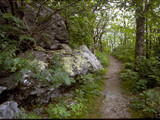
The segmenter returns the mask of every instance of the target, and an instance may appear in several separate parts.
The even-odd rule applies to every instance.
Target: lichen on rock
[[[65,71],[69,73],[70,76],[73,76],[81,74],[85,75],[89,70],[96,71],[94,70],[102,69],[103,67],[97,59],[89,50],[86,46],[82,46],[78,49],[76,49],[72,51],[73,52],[69,54],[72,56],[63,56],[62,59],[62,63]],[[61,52],[61,54],[65,53],[66,51],[65,52]]]
[[[36,59],[32,61],[31,60],[30,65],[32,65],[36,64],[37,65],[37,69],[39,72],[45,69],[48,65],[48,64],[42,61],[38,60],[36,60]]]

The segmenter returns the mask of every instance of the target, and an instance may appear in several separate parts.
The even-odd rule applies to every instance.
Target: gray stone
[[[8,88],[1,86],[0,87],[0,94],[5,90]]]
[[[84,45],[82,46],[78,49],[73,50],[71,54],[70,51],[68,51],[68,55],[69,53],[72,55],[70,56],[63,56],[62,59],[63,62],[62,63],[64,68],[66,72],[68,72],[70,76],[75,76],[81,74],[85,75],[89,70],[91,71],[95,71],[101,69],[103,69],[103,67],[96,57],[95,56],[95,55],[91,53],[89,49]]]
[[[16,118],[16,113],[17,115],[19,111],[18,104],[16,102],[12,101],[6,101],[8,102],[4,102],[4,103],[0,105],[0,119],[12,119]]]
[[[59,48],[60,43],[56,42],[58,43],[54,43],[50,48],[51,50],[55,50]]]
[[[8,94],[8,96],[9,100],[13,100],[17,102],[22,105],[22,104],[26,105],[24,104],[38,103],[43,104],[48,103],[48,102],[54,94],[57,96],[58,92],[56,95],[56,89],[51,80],[51,78],[50,80],[51,75],[46,68],[47,68],[47,63],[44,62],[39,60],[32,60],[30,64],[35,64],[33,63],[37,62],[37,71],[41,72],[41,73],[45,74],[46,78],[44,82],[42,79],[34,79],[31,77],[33,73],[31,70],[25,71],[20,71],[16,73],[15,73],[7,78],[1,79],[0,82],[0,86],[5,86],[2,88],[0,87],[0,91],[5,90],[3,89],[10,90],[18,89],[18,91],[14,91],[12,94]],[[18,73],[21,79],[22,80],[20,80],[16,82],[15,81],[14,79],[17,78],[14,76]],[[27,102],[24,102],[25,101]]]
[[[82,54],[88,61],[92,66],[94,71],[96,70],[103,69],[103,67],[96,57],[95,56],[87,47],[87,46],[84,45],[82,46],[78,49],[82,51]]]
[[[61,44],[60,47],[61,48],[65,50],[69,51],[70,54],[72,51],[72,49],[69,45],[65,44]]]

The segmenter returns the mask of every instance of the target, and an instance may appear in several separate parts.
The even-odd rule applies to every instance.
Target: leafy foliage
[[[135,110],[137,112],[134,114],[138,114],[135,116],[144,118],[160,118],[159,106],[160,104],[160,92],[158,86],[157,88],[146,90],[148,91],[143,91],[143,92],[138,94],[138,96],[134,97],[131,102],[132,104],[131,103],[131,108]]]
[[[103,67],[108,67],[109,65],[109,60],[107,56],[107,53],[105,52],[96,51],[96,56],[98,60],[99,60]]]
[[[75,82],[74,78],[71,78],[67,72],[65,72],[61,63],[60,57],[59,55],[55,55],[52,59],[49,65],[49,72],[53,75],[49,78],[51,79],[54,84],[55,82],[56,87],[58,87],[62,85],[66,85],[69,86],[72,84],[70,83],[75,83]]]
[[[49,113],[50,117],[50,118],[54,119],[52,118],[60,118],[58,119],[66,118],[70,116],[70,113],[68,112],[66,107],[64,106],[59,105],[57,104],[54,108],[52,103],[51,105],[50,103],[49,108],[47,111]]]
[[[135,49],[133,44],[127,44],[123,46],[118,46],[115,50],[114,48],[113,55],[115,56],[120,60],[124,61],[125,62],[133,62],[134,60],[134,55]]]
[[[22,31],[24,31],[25,27],[24,26],[23,21],[9,13],[4,13],[0,15],[0,18],[3,24],[0,25],[0,33],[1,31],[0,38],[0,72],[2,72],[2,74],[8,72],[15,72],[22,69],[26,67],[27,69],[28,63],[26,59],[22,59],[18,57],[17,58],[17,53],[24,49],[21,45],[27,41],[27,42],[30,41],[35,42],[35,40],[33,38],[29,37],[26,35],[24,35]],[[8,21],[8,25],[7,23]]]
[[[40,116],[38,116],[34,113],[29,113],[27,114],[25,110],[24,111],[24,107],[23,109],[21,106],[20,111],[16,116],[17,116],[17,119],[40,119]]]
[[[123,84],[126,86],[130,86],[127,88],[133,92],[142,91],[147,89],[150,88],[156,87],[157,85],[160,81],[159,67],[158,69],[157,66],[159,66],[160,63],[159,62],[156,58],[152,58],[148,59],[144,58],[143,57],[143,62],[140,62],[142,59],[137,59],[137,64],[131,63],[129,63],[125,64],[123,70],[121,72],[121,77],[123,81]]]

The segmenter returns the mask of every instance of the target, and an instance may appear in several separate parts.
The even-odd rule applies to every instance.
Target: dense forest
[[[113,67],[120,65],[115,63],[115,59],[122,62],[122,67],[113,69],[120,69],[120,74],[116,73],[120,78],[120,82],[121,88],[129,101],[128,110],[130,114],[128,118],[160,118],[160,0],[0,0],[0,118],[5,119],[24,118],[28,119],[59,118],[105,118],[101,115],[104,96],[100,93],[103,91],[105,84],[109,84],[107,80],[114,76],[103,77]]]

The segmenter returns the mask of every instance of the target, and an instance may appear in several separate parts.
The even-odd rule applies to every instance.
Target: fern
[[[36,42],[34,38],[24,35],[20,35],[19,38],[21,41],[26,40],[28,40],[32,42]]]

